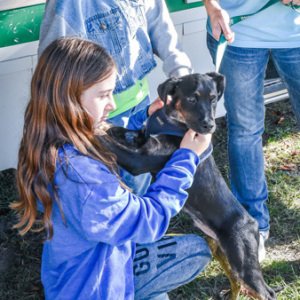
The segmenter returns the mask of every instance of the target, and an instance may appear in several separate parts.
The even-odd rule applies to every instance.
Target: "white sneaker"
[[[258,256],[259,262],[261,262],[265,259],[266,255],[265,247],[265,243],[269,236],[269,231],[259,231],[259,241],[258,252]]]
[[[258,253],[258,258],[259,262],[261,262],[265,259],[266,255],[265,246],[265,239],[263,233],[260,232],[259,234],[259,238]]]

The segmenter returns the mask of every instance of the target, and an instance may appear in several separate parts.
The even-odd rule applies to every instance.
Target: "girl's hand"
[[[208,14],[210,18],[211,25],[213,36],[215,39],[219,40],[222,32],[224,36],[227,40],[229,44],[233,42],[234,40],[234,33],[231,29],[229,25],[230,18],[227,12],[221,8],[218,1],[216,0],[205,0],[207,1],[203,1],[205,5]]]
[[[204,135],[197,133],[191,129],[187,131],[187,132],[183,138],[180,145],[180,148],[185,148],[189,149],[193,151],[199,156],[207,149],[211,141],[211,134]]]
[[[164,102],[158,97],[155,101],[154,100],[150,106],[149,105],[148,112],[148,116],[152,115],[153,113],[164,106]],[[167,103],[168,104],[170,100],[170,96],[168,96]]]
[[[152,102],[148,109],[148,116],[152,115],[153,113],[164,106],[164,104],[162,100],[158,97],[155,101]]]
[[[300,0],[282,0],[280,1],[284,4],[287,4],[291,2],[292,2],[293,5],[300,5]]]

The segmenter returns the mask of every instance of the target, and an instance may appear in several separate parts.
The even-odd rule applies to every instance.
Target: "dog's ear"
[[[173,96],[175,92],[179,82],[182,81],[178,78],[173,77],[166,80],[166,81],[159,85],[157,90],[159,96],[164,103],[165,105],[167,102],[167,96],[169,95]]]
[[[216,84],[218,95],[218,99],[219,101],[224,92],[225,88],[225,76],[222,75],[222,74],[215,72],[209,72],[211,73],[206,73],[206,75],[212,77]]]

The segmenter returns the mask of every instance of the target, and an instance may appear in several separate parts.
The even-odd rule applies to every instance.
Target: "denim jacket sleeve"
[[[85,34],[79,32],[68,23],[66,19],[62,16],[56,13],[56,1],[47,1],[46,8],[42,23],[40,29],[40,33],[38,51],[38,57],[40,57],[42,53],[49,44],[56,39],[60,37],[67,36],[77,36],[85,38]]]
[[[183,51],[179,42],[178,36],[168,11],[168,9],[164,0],[144,0],[148,30],[154,53],[163,60],[163,69],[167,77],[180,77],[192,73],[191,63],[187,55]]]
[[[179,212],[183,206],[188,195],[185,190],[191,186],[199,159],[195,153],[187,149],[180,149],[174,152],[173,156],[158,175],[156,180],[149,188],[147,192],[143,197],[139,197],[122,188],[116,178],[113,174],[103,174],[102,178],[107,178],[107,180],[101,184],[92,186],[91,192],[84,204],[82,210],[81,224],[87,239],[91,241],[107,243],[116,246],[121,245],[129,241],[140,243],[152,242],[163,236],[167,229],[169,224],[170,218]]]

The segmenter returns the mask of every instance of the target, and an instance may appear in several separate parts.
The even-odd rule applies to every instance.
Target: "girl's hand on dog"
[[[153,113],[164,106],[164,102],[158,97],[155,101],[154,100],[150,106],[149,105],[148,112],[148,116],[152,115]],[[169,104],[170,100],[171,97],[169,96],[168,95],[167,104]]]
[[[184,136],[181,142],[180,147],[180,148],[184,148],[189,149],[195,152],[198,156],[202,154],[208,147],[211,141],[211,140],[212,135],[210,134],[204,135],[197,133],[191,129],[189,129]]]

